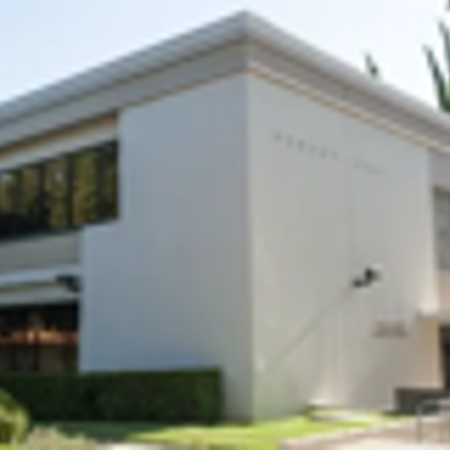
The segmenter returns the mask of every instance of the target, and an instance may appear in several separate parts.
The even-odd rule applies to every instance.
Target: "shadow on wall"
[[[311,319],[306,325],[302,327],[294,337],[282,348],[265,363],[264,368],[260,371],[261,379],[259,382],[258,389],[262,394],[257,396],[257,401],[260,403],[256,405],[256,411],[271,411],[270,399],[273,398],[274,392],[268,395],[271,390],[269,383],[274,380],[269,376],[281,376],[275,372],[285,360],[293,356],[293,353],[301,351],[302,344],[306,344],[309,337],[316,333],[318,328],[324,325],[326,321],[331,320],[334,315],[338,312],[338,308],[342,306],[343,302],[347,301],[353,297],[355,286],[350,285],[343,289],[343,292],[333,300],[323,306]],[[283,387],[282,392],[290,392],[291,398],[296,395],[298,388],[298,377],[294,375],[297,371],[293,370],[292,374],[288,373],[282,373],[283,380],[281,380]],[[286,385],[291,385],[291,389],[286,389]],[[278,393],[275,397],[277,399]]]

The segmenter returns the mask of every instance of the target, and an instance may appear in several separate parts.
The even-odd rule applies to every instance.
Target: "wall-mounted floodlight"
[[[72,275],[57,275],[56,280],[57,283],[64,286],[67,289],[72,292],[76,293],[81,291],[81,284],[78,276]]]
[[[363,288],[367,287],[380,280],[381,279],[381,275],[380,271],[374,268],[370,267],[367,267],[359,277],[355,278],[353,282],[353,286],[356,288]]]

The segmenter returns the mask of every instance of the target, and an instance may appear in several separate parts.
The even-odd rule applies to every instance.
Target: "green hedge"
[[[61,374],[13,374],[0,376],[0,386],[27,408],[34,421],[151,421],[157,423],[179,423],[183,422],[210,423],[220,420],[222,408],[222,395],[221,378],[218,370],[213,369],[197,370],[142,372]]]

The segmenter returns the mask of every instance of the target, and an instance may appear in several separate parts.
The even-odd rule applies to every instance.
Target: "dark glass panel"
[[[98,176],[97,155],[96,151],[91,150],[85,152],[73,155],[72,160],[72,220],[74,225],[81,225],[98,221],[99,220],[98,207]]]
[[[18,185],[18,178],[15,172],[0,174],[0,236],[11,236],[16,232],[18,219],[17,203]]]
[[[20,216],[20,231],[25,234],[44,229],[46,224],[42,199],[41,180],[41,169],[39,165],[22,168],[18,173],[20,184],[20,194],[18,204],[18,208]]]
[[[47,227],[50,229],[63,229],[69,227],[69,192],[68,169],[68,157],[63,156],[56,159],[49,161],[45,164],[44,177],[44,190],[45,194],[44,199],[45,209],[47,217]]]
[[[116,218],[118,215],[119,178],[118,173],[118,150],[116,144],[110,144],[99,152],[100,164],[100,188],[99,186],[101,211],[100,212],[102,219],[109,219]]]

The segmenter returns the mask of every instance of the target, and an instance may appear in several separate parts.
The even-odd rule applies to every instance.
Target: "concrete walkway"
[[[449,444],[440,444],[418,443],[411,443],[401,442],[397,440],[377,439],[368,439],[357,442],[344,444],[334,447],[334,450],[438,450],[449,449]]]
[[[448,418],[445,420],[433,418],[423,423],[422,432],[422,442],[418,442],[418,434],[417,425],[414,421],[396,424],[385,428],[345,433],[333,436],[326,436],[304,440],[291,440],[286,442],[281,446],[281,450],[433,450],[450,449],[450,432]]]
[[[104,445],[100,447],[100,450],[163,450],[164,448],[163,446],[147,444],[128,444],[125,443],[121,444],[112,444]]]
[[[442,450],[450,448],[450,444],[422,444],[401,442],[397,440],[377,439],[367,439],[356,442],[342,444],[335,446],[330,446],[329,450]],[[164,450],[164,447],[155,445],[116,444],[102,447],[102,450]]]
[[[335,445],[331,443],[329,446],[320,448],[332,450],[442,450],[450,448],[450,444],[438,444],[402,442],[398,440],[377,438],[369,438]],[[121,444],[115,444],[102,447],[101,450],[165,450],[163,446],[153,445]]]

